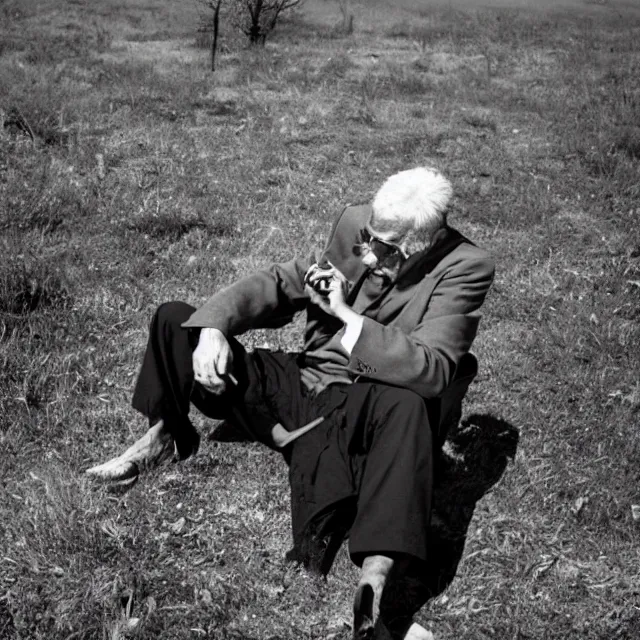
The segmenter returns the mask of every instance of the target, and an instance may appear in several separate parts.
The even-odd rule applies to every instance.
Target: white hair
[[[431,235],[446,224],[446,210],[452,196],[452,187],[450,182],[437,170],[424,166],[400,172],[388,178],[377,193],[372,203],[374,219],[402,231],[424,231]]]

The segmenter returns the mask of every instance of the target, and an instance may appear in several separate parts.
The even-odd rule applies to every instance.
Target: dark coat
[[[353,376],[364,375],[373,380],[407,388],[426,398],[438,397],[451,381],[457,364],[464,353],[468,352],[475,337],[480,317],[479,309],[493,280],[495,262],[487,252],[476,246],[454,229],[447,228],[440,231],[433,247],[413,255],[403,266],[395,284],[384,289],[363,312],[365,318],[362,331],[352,351],[348,368]],[[356,288],[366,274],[366,269],[354,250],[360,232],[372,215],[369,204],[346,208],[336,221],[322,256],[294,259],[248,276],[215,294],[190,317],[185,327],[216,327],[228,336],[235,336],[251,329],[282,326],[291,320],[296,312],[307,309],[304,351],[315,347],[339,330],[340,323],[310,303],[302,281],[310,264],[325,258],[329,259]]]

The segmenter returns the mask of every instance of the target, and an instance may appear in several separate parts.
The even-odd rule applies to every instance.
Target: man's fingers
[[[195,373],[194,377],[196,381],[204,385],[215,385],[223,381],[215,372],[211,371],[202,371]]]
[[[230,348],[223,349],[220,351],[215,367],[216,373],[221,376],[228,374],[231,368],[233,360],[233,354]]]
[[[221,395],[225,392],[226,388],[226,384],[222,383],[221,385],[207,385],[203,384],[202,386],[210,393],[214,395]]]
[[[327,262],[328,268],[327,266],[321,267],[317,264],[312,265],[307,271],[304,277],[305,284],[316,284],[319,280],[331,278],[339,272],[331,263]]]
[[[306,284],[309,284],[314,285],[317,281],[323,277],[327,277],[324,272],[315,271],[314,273],[310,274],[306,280]]]
[[[319,286],[326,286],[333,281],[334,277],[330,274],[324,275],[324,274],[320,277],[315,278],[310,280],[308,284],[315,288]]]
[[[227,373],[228,367],[228,359],[224,354],[220,354],[220,355],[215,363],[215,372],[219,377],[223,376]]]
[[[193,365],[194,377],[197,382],[209,391],[218,395],[225,391],[227,384],[223,377],[227,375],[230,371],[233,359],[233,355],[227,340],[222,333],[214,329],[203,329],[197,346],[193,355]]]
[[[226,382],[214,372],[208,373],[195,374],[195,380],[213,394],[220,394],[224,392],[226,388]]]
[[[325,297],[317,293],[318,292],[309,285],[305,285],[305,289],[310,298],[311,302],[319,306],[323,309],[326,310],[328,306]]]
[[[313,277],[316,272],[317,272],[319,268],[317,264],[313,264],[307,271],[305,274],[304,279],[304,283],[308,283],[311,277]]]

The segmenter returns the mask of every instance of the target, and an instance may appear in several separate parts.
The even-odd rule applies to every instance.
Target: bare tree
[[[342,16],[342,20],[341,31],[346,34],[353,34],[353,25],[354,17],[349,8],[349,0],[337,0]]]
[[[197,0],[204,10],[200,17],[200,25],[198,29],[199,33],[212,34],[208,44],[211,54],[211,70],[215,71],[215,62],[219,36],[219,22],[230,22],[233,26],[238,27],[249,39],[251,45],[264,45],[267,37],[274,28],[283,13],[301,5],[304,0]]]
[[[211,33],[210,50],[211,71],[215,71],[215,62],[218,44],[220,12],[223,0],[200,0],[200,3],[208,10],[212,11],[213,15],[201,16],[201,24],[198,30],[205,33]]]
[[[279,18],[283,12],[290,10],[302,4],[303,0],[236,0],[237,5],[246,9],[246,19],[243,31],[248,37],[251,44],[257,44],[264,45],[266,39],[269,34],[275,27]]]
[[[214,10],[213,23],[213,34],[211,46],[211,70],[215,72],[215,58],[217,50],[219,29],[219,17],[222,0],[218,0]],[[209,2],[212,9],[213,7],[213,2]]]

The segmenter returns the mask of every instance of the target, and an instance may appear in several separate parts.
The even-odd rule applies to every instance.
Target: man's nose
[[[374,269],[377,265],[377,258],[372,251],[369,251],[362,256],[362,261],[367,268]]]

